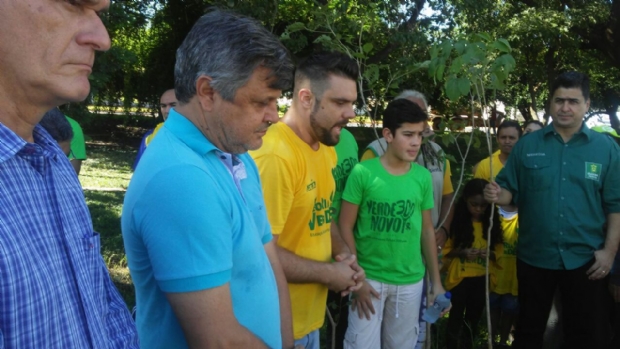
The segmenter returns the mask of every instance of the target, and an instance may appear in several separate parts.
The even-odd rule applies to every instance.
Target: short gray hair
[[[278,39],[278,38],[268,31],[256,20],[229,12],[218,10],[213,10],[199,19],[195,24],[177,51],[174,74],[175,80],[175,93],[179,103],[187,103],[196,93],[196,82],[200,76],[208,76],[212,79],[210,84],[225,100],[232,101],[238,89],[246,84],[256,68],[260,66],[270,69],[272,75],[275,79],[270,87],[275,89],[286,90],[292,86],[294,66],[287,50]]]
[[[423,103],[425,107],[424,110],[428,109],[428,103],[426,98],[425,95],[418,91],[414,90],[403,90],[399,95],[395,97],[395,101],[397,99],[407,99],[411,98],[420,99]]]

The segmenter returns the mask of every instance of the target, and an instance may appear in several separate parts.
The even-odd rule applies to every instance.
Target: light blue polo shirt
[[[137,311],[136,319],[141,348],[188,348],[180,326],[164,293],[189,292],[213,288],[229,283],[234,313],[238,321],[272,348],[281,348],[279,300],[275,278],[263,245],[273,239],[266,214],[258,171],[251,157],[246,154],[231,156],[220,151],[187,119],[172,109],[169,117],[161,130],[145,152],[127,190],[122,215],[122,231],[129,268],[136,289]]]

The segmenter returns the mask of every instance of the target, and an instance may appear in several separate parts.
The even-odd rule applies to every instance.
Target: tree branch
[[[408,32],[413,30],[417,25],[420,12],[427,0],[414,0],[414,7],[411,15],[409,19],[401,24],[397,29],[396,32]],[[374,64],[379,63],[385,60],[390,54],[393,51],[401,45],[391,40],[388,44],[372,56],[368,58],[367,63],[370,64]]]

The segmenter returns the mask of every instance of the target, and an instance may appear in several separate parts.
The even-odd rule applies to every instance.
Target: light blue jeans
[[[295,341],[295,346],[299,345],[303,345],[306,349],[320,349],[320,342],[319,331],[318,329],[314,331],[299,339]]]

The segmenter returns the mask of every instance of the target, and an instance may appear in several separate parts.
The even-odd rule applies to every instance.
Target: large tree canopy
[[[562,70],[580,70],[592,76],[592,110],[612,114],[612,125],[618,127],[616,111],[620,101],[620,0],[525,0],[521,1],[489,0],[282,0],[278,1],[260,0],[127,0],[113,3],[105,19],[113,41],[113,49],[99,56],[91,81],[93,85],[91,103],[100,105],[121,103],[127,106],[157,102],[160,93],[173,85],[173,70],[176,50],[195,21],[211,7],[228,9],[256,18],[282,40],[297,59],[315,50],[336,49],[347,52],[359,61],[363,74],[360,86],[360,105],[368,104],[371,111],[402,88],[416,88],[427,94],[433,106],[441,113],[450,114],[463,107],[448,100],[443,88],[444,82],[430,77],[426,71],[431,49],[446,39],[457,40],[471,37],[476,34],[484,34],[494,39],[503,38],[509,41],[516,66],[506,83],[506,88],[493,96],[510,108],[517,109],[526,119],[538,117],[536,112],[544,110],[550,82]]]

